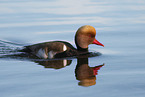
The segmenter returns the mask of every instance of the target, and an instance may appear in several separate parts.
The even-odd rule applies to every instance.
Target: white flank
[[[63,51],[66,51],[67,49],[66,45],[63,45]]]
[[[41,50],[40,48],[36,55],[37,57],[47,59],[48,57],[45,52],[45,50],[41,48]]]
[[[67,60],[63,60],[63,66],[66,66],[67,64]]]
[[[51,51],[49,52],[48,53],[48,58],[51,58],[49,59],[53,58],[56,53],[57,52]]]

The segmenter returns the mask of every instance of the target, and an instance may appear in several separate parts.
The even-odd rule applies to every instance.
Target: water
[[[43,42],[53,40],[63,40],[71,42],[74,46],[74,39],[75,32],[80,26],[85,25],[90,25],[94,26],[97,30],[97,34],[96,38],[105,45],[105,48],[94,45],[90,45],[89,48],[92,51],[97,51],[103,54],[100,56],[78,59],[76,58],[71,58],[60,60],[36,60],[27,58],[19,57],[10,57],[0,58],[0,93],[1,97],[49,97],[47,96],[56,97],[77,97],[75,96],[82,97],[105,97],[109,95],[111,97],[145,97],[145,70],[144,72],[145,64],[145,47],[144,43],[145,29],[145,0],[123,0],[119,1],[115,0],[103,0],[99,1],[93,0],[73,0],[69,1],[65,0],[20,0],[0,0],[0,47],[5,48],[6,52],[1,51],[0,56],[11,53],[16,53],[14,49],[25,45]],[[85,84],[81,84],[81,79],[76,77],[81,73],[76,74],[77,70],[81,72],[82,69],[85,74],[83,77],[87,77],[87,71],[92,72],[92,67],[99,66],[104,63],[104,65],[97,71],[98,75],[92,77],[92,79],[85,81]],[[79,64],[83,67],[76,69]],[[88,67],[85,71],[83,66]]]

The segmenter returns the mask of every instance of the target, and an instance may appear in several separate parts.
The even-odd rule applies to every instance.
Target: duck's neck
[[[77,46],[77,50],[81,52],[88,52],[88,48],[82,48],[79,46]]]
[[[75,43],[77,47],[77,50],[80,52],[88,52],[88,48],[83,48],[79,46],[75,38]]]

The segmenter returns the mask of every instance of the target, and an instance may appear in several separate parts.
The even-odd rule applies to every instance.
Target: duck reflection
[[[98,74],[98,70],[103,66],[104,66],[104,64],[97,66],[93,67],[89,67],[88,62],[88,58],[78,58],[77,61],[76,70],[75,68],[75,73],[76,79],[80,81],[78,84],[78,85],[83,86],[91,86],[96,84],[96,75]]]
[[[75,76],[78,81],[79,79],[79,81],[78,85],[83,86],[91,86],[96,84],[96,75],[98,75],[98,71],[103,65],[104,67],[104,64],[93,67],[91,67],[89,66],[88,57],[90,57],[90,55],[85,55],[83,56],[78,56],[77,59],[77,64],[75,70]],[[45,66],[43,67],[46,68],[60,69],[70,65],[72,62],[72,60],[70,59],[65,58],[67,59],[37,59],[33,56],[29,56],[29,58],[27,55],[21,54],[17,54],[15,55],[6,55],[2,57],[0,57],[1,58],[9,58],[23,60],[27,60],[32,61],[38,64],[39,65]]]
[[[90,86],[95,85],[96,83],[96,75],[98,75],[98,69],[99,71],[101,67],[105,65],[104,64],[93,67],[90,67],[88,61],[88,57],[86,58],[79,57],[78,59],[77,57],[77,64],[75,70],[75,76],[78,81],[79,79],[79,81],[78,85],[87,87]],[[35,61],[35,63],[39,63],[37,64],[44,66],[46,68],[60,69],[70,65],[72,61],[73,60],[64,59],[62,60],[51,60],[43,61],[45,60],[41,61],[42,60],[38,61]]]

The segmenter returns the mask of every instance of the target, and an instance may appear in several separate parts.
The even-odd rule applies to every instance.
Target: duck
[[[31,45],[25,46],[24,47],[21,51],[35,56],[38,58],[43,59],[49,59],[58,58],[71,57],[76,56],[83,55],[88,53],[88,47],[90,44],[94,44],[99,45],[104,47],[104,45],[97,40],[95,39],[96,33],[96,31],[94,27],[89,25],[83,25],[85,26],[81,26],[76,32],[75,37],[75,43],[77,48],[73,47],[69,42],[63,41],[54,41],[39,43]]]

